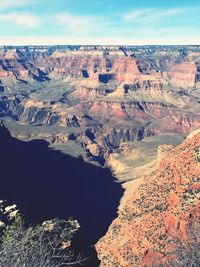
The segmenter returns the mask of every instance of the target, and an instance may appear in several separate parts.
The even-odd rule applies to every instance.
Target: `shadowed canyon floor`
[[[101,237],[105,234],[113,219],[115,218],[118,205],[123,192],[120,184],[116,183],[109,170],[100,168],[84,162],[82,159],[76,159],[54,150],[49,150],[47,141],[39,141],[23,142],[12,138],[6,128],[0,127],[0,160],[1,186],[0,191],[1,197],[17,205],[22,213],[29,222],[34,223],[38,223],[48,219],[57,217],[65,219],[72,216],[80,222],[81,228],[76,242],[86,247],[95,243]]]

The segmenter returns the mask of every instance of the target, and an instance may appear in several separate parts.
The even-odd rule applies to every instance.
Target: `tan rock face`
[[[198,129],[194,131],[187,136],[187,139],[191,139],[196,135],[200,134],[200,129]]]
[[[9,76],[9,72],[4,70],[0,68],[0,78],[10,77]]]
[[[132,188],[132,192],[125,193],[121,206],[119,208],[119,213],[118,218],[114,220],[107,233],[96,245],[98,256],[101,261],[101,266],[105,267],[114,266],[122,267],[137,266],[155,266],[155,263],[163,262],[164,264],[170,260],[170,251],[174,250],[172,243],[168,241],[173,237],[177,237],[187,242],[191,241],[189,233],[191,224],[195,222],[199,222],[200,217],[199,210],[200,204],[199,200],[200,178],[200,170],[195,151],[200,147],[200,134],[196,134],[191,138],[186,140],[180,145],[174,148],[166,146],[159,149],[163,158],[160,162],[159,167],[149,175],[145,176],[140,184]]]
[[[66,143],[69,139],[69,135],[64,134],[60,133],[61,134],[56,135],[54,143],[55,142],[56,144],[61,143]]]
[[[197,69],[197,67],[194,61],[189,62],[189,61],[187,62],[183,62],[179,64],[173,65],[170,71],[166,73],[166,75],[170,80],[170,81],[178,86],[190,86],[190,87],[194,86]]]
[[[158,147],[157,160],[158,165],[163,159],[163,158],[167,157],[171,149],[175,148],[174,147],[173,145],[162,145]]]
[[[87,148],[92,155],[96,157],[98,157],[100,153],[100,146],[94,143],[91,143],[87,145]]]
[[[128,83],[132,83],[140,73],[137,67],[135,59],[130,57],[125,57],[127,58],[122,58],[114,62],[113,66],[113,70],[115,74],[116,72],[116,79],[119,81]]]

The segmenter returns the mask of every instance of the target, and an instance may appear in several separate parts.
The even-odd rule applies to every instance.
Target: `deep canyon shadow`
[[[116,216],[117,209],[123,190],[119,183],[115,183],[115,179],[111,174],[110,170],[97,167],[90,164],[86,163],[81,159],[74,158],[57,151],[50,149],[47,142],[38,140],[27,142],[20,141],[12,137],[9,132],[5,127],[0,127],[0,197],[1,197],[17,205],[21,212],[30,223],[39,223],[45,220],[55,218],[61,218],[66,219],[71,216],[79,221],[81,226],[77,241],[80,240],[80,248],[82,243],[88,246],[96,243],[98,239],[104,235],[112,221]]]

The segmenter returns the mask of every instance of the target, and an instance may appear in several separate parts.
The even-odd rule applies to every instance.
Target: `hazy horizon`
[[[116,40],[112,41],[102,39],[98,41],[94,40],[95,41],[85,40],[75,40],[67,41],[60,39],[61,40],[45,39],[43,40],[35,38],[23,38],[17,37],[15,38],[13,37],[4,41],[0,38],[0,46],[58,46],[74,46],[78,45],[79,46],[112,46],[147,46],[151,45],[156,46],[179,46],[196,45],[200,45],[200,42],[196,42],[191,40],[187,42],[188,41],[178,42],[174,41],[174,42],[156,41],[149,41],[143,42],[135,40],[131,41],[132,40],[129,41],[125,40],[120,42]]]

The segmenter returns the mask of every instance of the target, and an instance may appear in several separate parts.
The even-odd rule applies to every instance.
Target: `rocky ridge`
[[[105,236],[97,243],[96,248],[101,262],[100,266],[116,266],[120,267],[139,266],[152,266],[163,263],[166,267],[173,254],[174,248],[170,240],[175,237],[183,241],[188,242],[192,241],[189,233],[192,225],[200,222],[199,212],[200,204],[199,200],[200,180],[200,161],[199,157],[200,137],[199,130],[188,138],[181,144],[176,147],[170,146],[163,146],[159,148],[159,155],[157,168],[152,173],[129,185],[129,189],[126,193],[119,208],[118,218],[114,220]]]

